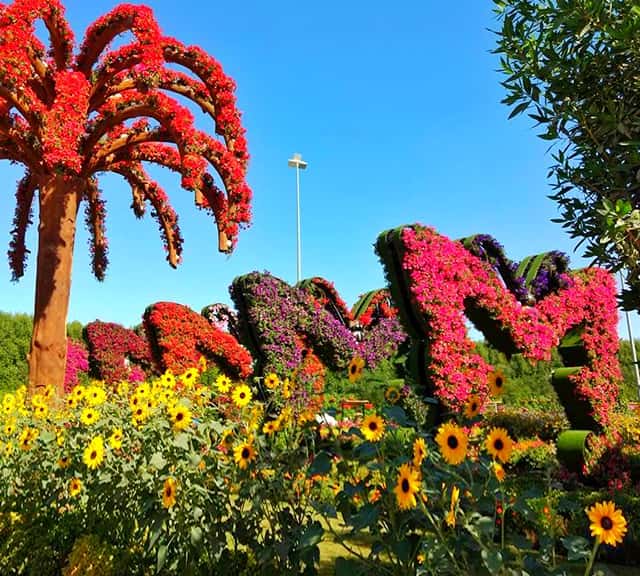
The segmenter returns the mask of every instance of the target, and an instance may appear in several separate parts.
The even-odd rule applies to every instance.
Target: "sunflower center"
[[[496,451],[500,451],[503,450],[504,446],[504,444],[502,440],[500,439],[496,439],[494,442],[494,447]]]
[[[245,448],[247,447],[243,448],[241,455],[242,459],[248,459],[250,456],[250,452],[249,448]]]
[[[477,407],[477,403],[473,402],[472,401],[471,407],[471,411],[474,412],[476,411],[478,406]]]
[[[377,422],[373,421],[369,423],[369,429],[373,432],[375,432],[378,428]]]
[[[401,484],[401,488],[404,493],[408,493],[410,490],[410,484],[408,479],[407,478],[403,478]]]
[[[90,455],[90,459],[93,460],[97,458],[97,453],[94,449],[94,451],[92,451]]]
[[[495,378],[495,383],[496,387],[501,388],[503,384],[503,379],[499,376]]]
[[[244,399],[246,395],[244,392],[241,392],[239,395],[239,397],[240,399]]]
[[[458,447],[459,443],[457,437],[453,435],[449,435],[447,439],[447,444],[450,449],[454,450]]]
[[[607,516],[604,516],[601,520],[601,525],[604,530],[611,530],[613,527],[613,523],[611,519]]]
[[[166,490],[165,491],[165,495],[168,499],[169,498],[172,496],[172,490],[171,486],[167,486]]]
[[[351,365],[350,368],[350,374],[355,375],[357,369],[355,365]]]
[[[176,421],[181,421],[184,417],[183,413],[179,412],[176,415]]]

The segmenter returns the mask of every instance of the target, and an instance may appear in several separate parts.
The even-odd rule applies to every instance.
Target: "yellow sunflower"
[[[5,394],[2,401],[3,407],[8,408],[9,411],[12,411],[14,408],[16,403],[16,399],[13,393],[8,393],[6,394]]]
[[[46,405],[46,399],[43,395],[39,394],[34,394],[31,399],[31,403],[33,407],[36,407]]]
[[[96,406],[100,405],[104,403],[106,399],[106,393],[104,389],[98,386],[92,385],[86,391],[85,398],[87,402],[90,406]]]
[[[385,430],[385,421],[379,416],[375,414],[366,417],[362,423],[360,430],[366,439],[372,442],[377,442],[383,437]]]
[[[480,413],[481,405],[482,405],[479,396],[472,394],[468,399],[464,409],[464,414],[466,418],[471,419],[476,417]]]
[[[275,373],[269,373],[264,379],[264,383],[267,388],[271,390],[273,390],[277,388],[280,382],[279,378],[278,377]]]
[[[232,383],[231,379],[227,375],[221,374],[216,378],[215,384],[217,389],[220,393],[225,394],[230,390]]]
[[[123,433],[122,428],[117,428],[113,430],[112,434],[109,439],[109,443],[112,449],[119,449],[122,447]]]
[[[246,443],[241,444],[234,449],[234,460],[240,469],[246,469],[253,460],[255,460],[256,454],[254,447],[250,443],[244,442]]]
[[[252,393],[250,388],[246,384],[242,384],[235,387],[232,393],[232,399],[236,406],[240,408],[244,407],[249,404],[252,398]]]
[[[504,386],[506,381],[503,371],[499,369],[492,372],[489,376],[488,380],[489,388],[491,396],[496,397],[502,395],[504,390]]]
[[[485,442],[485,446],[488,452],[495,458],[504,463],[509,460],[513,447],[513,442],[508,433],[504,428],[492,428]]]
[[[503,482],[505,478],[506,473],[503,467],[500,463],[494,461],[492,464],[492,467],[494,475],[499,482]]]
[[[76,385],[72,391],[71,394],[75,397],[77,401],[81,401],[84,397],[85,396],[86,388],[82,385]]]
[[[198,380],[199,376],[199,372],[197,368],[190,368],[179,376],[179,380],[185,387],[189,388],[196,384]]]
[[[282,389],[282,395],[284,399],[289,399],[291,396],[291,388],[292,382],[288,379],[290,378],[285,378],[283,382]]]
[[[8,436],[12,436],[14,433],[16,429],[16,424],[15,419],[11,418],[5,422],[4,431],[5,435]]]
[[[64,455],[59,458],[57,463],[59,468],[64,469],[68,467],[71,461],[68,455]]]
[[[49,410],[48,406],[46,405],[39,405],[34,407],[34,416],[38,419],[44,419],[48,416]]]
[[[427,454],[427,450],[425,442],[423,438],[416,438],[413,444],[413,466],[418,469],[419,469],[423,461]]]
[[[22,432],[20,436],[19,443],[20,449],[25,451],[30,450],[32,446],[32,442],[36,440],[39,435],[39,430],[27,427]]]
[[[98,436],[93,438],[89,445],[85,449],[83,455],[83,461],[89,469],[96,469],[101,465],[104,459],[104,446],[102,437]]]
[[[198,361],[198,368],[201,373],[207,370],[207,361],[206,357],[202,356],[201,355]]]
[[[353,383],[359,379],[362,373],[365,363],[364,359],[360,357],[354,357],[350,362],[348,366],[348,375],[349,381]]]
[[[468,439],[466,435],[462,429],[454,423],[450,421],[440,427],[435,439],[440,448],[443,457],[448,464],[454,465],[458,465],[466,458]]]
[[[385,391],[384,395],[386,400],[391,404],[395,404],[400,398],[400,392],[398,388],[394,386],[389,386]]]
[[[128,395],[129,391],[129,384],[127,381],[123,380],[117,384],[116,390],[117,394],[121,396],[125,396]]]
[[[406,510],[414,508],[417,506],[416,495],[420,488],[419,474],[411,466],[405,463],[400,467],[394,492],[396,496],[397,505],[400,510]]]
[[[173,424],[174,429],[179,431],[187,429],[190,426],[192,418],[191,412],[188,407],[182,404],[176,404],[171,410],[170,414]]]
[[[135,407],[132,407],[132,421],[135,426],[141,425],[147,419],[149,415],[149,411],[147,407],[146,403],[144,404],[139,404]]]
[[[65,403],[67,408],[72,410],[76,408],[78,405],[78,400],[73,394],[69,394],[65,399]]]
[[[82,411],[81,418],[81,422],[86,425],[92,425],[96,423],[99,419],[100,415],[98,411],[91,407],[87,407]]]
[[[175,377],[171,370],[167,370],[160,378],[163,385],[166,387],[172,388],[175,387]]]
[[[14,446],[13,442],[7,442],[4,448],[4,454],[8,456],[12,454],[14,450]]]
[[[223,431],[220,442],[221,445],[228,449],[232,446],[234,438],[234,431],[231,429],[227,429]]]
[[[609,545],[614,546],[622,542],[627,530],[627,522],[623,515],[621,510],[616,509],[615,504],[609,501],[595,503],[591,508],[585,510],[591,523],[590,526],[591,535],[597,538],[599,541]]]
[[[447,525],[451,527],[455,527],[456,519],[455,520],[456,507],[459,500],[460,491],[457,486],[453,486],[451,494],[450,509],[445,518]]]
[[[71,497],[75,497],[81,493],[82,489],[82,481],[78,478],[72,478],[69,483],[68,488],[69,494]]]
[[[167,478],[164,483],[163,487],[162,498],[162,504],[164,508],[169,509],[175,505],[176,501],[177,481],[173,478]]]
[[[271,435],[278,431],[280,425],[279,420],[273,420],[266,422],[263,426],[262,430],[264,434],[269,435]]]

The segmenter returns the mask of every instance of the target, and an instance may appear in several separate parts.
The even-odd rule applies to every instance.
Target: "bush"
[[[485,413],[485,418],[489,426],[505,428],[517,440],[537,437],[545,441],[555,440],[562,431],[569,428],[569,424],[564,413],[559,411],[553,412],[534,410],[516,407],[505,407],[502,411]]]

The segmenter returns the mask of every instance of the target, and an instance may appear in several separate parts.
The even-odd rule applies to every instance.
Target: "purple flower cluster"
[[[397,317],[384,318],[372,323],[363,330],[361,340],[359,344],[360,352],[366,363],[369,368],[374,368],[381,361],[395,354],[400,344],[408,337],[404,330],[398,317]]]

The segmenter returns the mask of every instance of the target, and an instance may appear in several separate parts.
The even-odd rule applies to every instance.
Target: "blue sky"
[[[251,160],[248,180],[254,192],[253,226],[241,233],[236,251],[229,257],[218,253],[215,225],[193,206],[192,198],[169,174],[160,178],[178,213],[185,241],[182,265],[175,271],[167,265],[155,222],[148,217],[137,222],[130,209],[130,192],[117,176],[105,176],[100,182],[107,201],[110,264],[105,282],[97,282],[90,273],[86,231],[78,229],[69,319],[115,321],[129,326],[138,323],[147,304],[168,299],[199,309],[213,302],[230,302],[228,287],[235,276],[254,270],[267,270],[293,284],[296,273],[295,172],[286,163],[293,152],[300,151],[310,167],[301,175],[302,276],[320,275],[332,281],[349,305],[363,292],[384,285],[383,271],[372,249],[377,235],[387,228],[418,221],[455,238],[479,232],[495,235],[515,261],[529,254],[558,249],[570,252],[574,268],[586,264],[572,250],[574,244],[551,218],[558,215],[545,174],[552,158],[527,119],[507,120],[509,110],[499,103],[503,95],[490,29],[497,27],[490,1],[457,3],[455,12],[446,2],[403,1],[392,4],[374,1],[296,3],[280,1],[210,2],[154,0],[146,3],[152,7],[164,33],[211,52],[237,82],[237,97],[247,131]],[[11,283],[8,265],[0,276],[0,310],[31,313],[33,305],[36,242],[34,225],[28,238],[32,252],[26,276],[18,283]],[[80,42],[86,25],[116,5],[112,1],[66,1],[66,14]],[[4,192],[0,197],[0,228],[8,245],[19,168],[3,162],[0,171]]]

